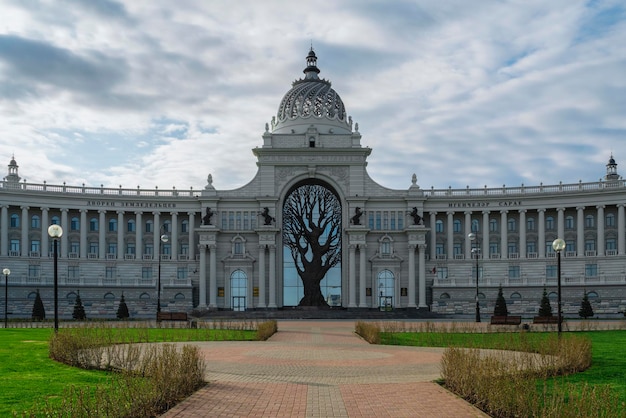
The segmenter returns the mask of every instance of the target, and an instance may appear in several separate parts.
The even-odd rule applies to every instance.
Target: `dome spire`
[[[305,79],[309,80],[312,79],[319,79],[318,75],[320,71],[317,67],[317,58],[312,45],[311,46],[310,50],[306,58],[307,66],[303,71],[305,75]]]

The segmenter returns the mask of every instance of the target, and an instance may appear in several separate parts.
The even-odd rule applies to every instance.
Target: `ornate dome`
[[[304,70],[305,78],[292,82],[292,87],[284,96],[280,104],[276,118],[272,122],[272,133],[303,133],[312,125],[316,126],[319,131],[342,134],[351,134],[351,124],[346,114],[345,107],[340,97],[335,90],[331,88],[331,82],[317,77],[320,71],[316,64],[317,58],[312,48],[306,58],[307,66]]]

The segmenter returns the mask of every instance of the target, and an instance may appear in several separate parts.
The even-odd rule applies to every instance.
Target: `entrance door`
[[[234,296],[232,299],[232,305],[233,311],[245,311],[246,309],[246,297],[244,296]]]

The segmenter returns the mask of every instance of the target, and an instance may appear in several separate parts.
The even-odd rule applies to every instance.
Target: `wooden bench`
[[[558,317],[556,316],[535,316],[533,319],[533,324],[558,324]]]
[[[187,321],[188,317],[186,312],[158,312],[157,315],[157,320],[160,321],[166,320],[173,321]]]
[[[491,322],[489,322],[493,325],[520,325],[521,323],[521,316],[512,316],[506,315],[508,316],[492,316],[491,318]]]

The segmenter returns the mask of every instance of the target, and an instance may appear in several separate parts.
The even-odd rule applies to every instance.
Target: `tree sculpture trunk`
[[[298,186],[288,195],[283,210],[283,242],[289,248],[304,289],[304,295],[298,306],[329,306],[322,294],[320,284],[330,269],[340,263],[341,243],[341,206],[338,198],[331,190],[319,184],[306,184]]]

